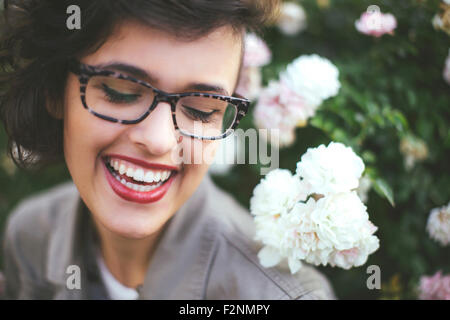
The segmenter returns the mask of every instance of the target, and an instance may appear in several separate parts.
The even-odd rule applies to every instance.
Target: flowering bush
[[[380,240],[380,248],[370,255],[364,266],[348,270],[318,266],[329,278],[339,298],[419,299],[418,287],[422,276],[442,270],[443,274],[449,274],[448,246],[444,247],[427,232],[428,215],[433,208],[439,208],[450,202],[450,168],[447,163],[450,150],[449,79],[449,62],[448,4],[441,0],[422,1],[416,0],[388,0],[378,3],[366,0],[344,1],[303,0],[295,2],[303,7],[308,22],[304,29],[288,36],[276,25],[268,28],[263,38],[272,52],[272,61],[261,68],[262,90],[250,109],[250,116],[241,121],[241,128],[280,128],[280,167],[288,171],[273,184],[284,190],[293,190],[287,186],[287,173],[294,177],[299,156],[312,146],[328,145],[330,141],[340,142],[352,149],[364,161],[364,169],[356,191],[370,214],[370,219],[378,228],[376,235]],[[294,92],[287,97],[295,102],[282,104],[280,91],[293,90],[280,81],[288,66],[300,57],[312,56],[324,57],[337,68],[340,87],[336,95],[322,101],[318,107],[308,109],[302,98],[303,90],[294,86]],[[242,204],[251,208],[256,202],[250,200],[258,194],[256,186],[264,185],[268,176],[261,180],[260,165],[233,166],[227,176],[214,177],[218,184],[235,195]],[[396,27],[381,36],[362,34],[354,25],[373,4],[378,4],[381,13],[389,13],[396,19]],[[382,279],[381,290],[368,290],[365,282],[367,278],[366,265],[379,265]],[[358,172],[348,175],[346,183],[354,186]],[[433,19],[438,14],[441,24],[437,29],[433,25]],[[306,79],[293,72],[294,84]],[[258,217],[264,225],[271,218]],[[274,257],[268,249],[265,258]],[[319,199],[312,198],[310,205],[317,203]],[[442,224],[436,224],[436,230],[441,230]],[[308,239],[305,235],[302,243],[306,245]],[[320,174],[315,184],[320,185]],[[330,73],[316,77],[328,77]]]

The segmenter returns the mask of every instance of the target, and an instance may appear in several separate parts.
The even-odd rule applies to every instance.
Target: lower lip
[[[127,187],[118,181],[113,176],[107,167],[103,160],[102,162],[106,176],[107,180],[115,193],[122,198],[126,200],[143,204],[148,203],[159,201],[166,193],[169,189],[177,173],[172,173],[169,179],[164,183],[160,186],[150,191],[146,192],[142,192],[136,191]]]

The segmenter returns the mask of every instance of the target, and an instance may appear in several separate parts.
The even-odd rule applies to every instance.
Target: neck
[[[143,283],[157,242],[161,233],[161,230],[150,236],[142,239],[130,239],[114,234],[105,228],[94,219],[97,231],[99,236],[101,253],[105,264],[112,275],[121,283],[126,287],[135,288]]]

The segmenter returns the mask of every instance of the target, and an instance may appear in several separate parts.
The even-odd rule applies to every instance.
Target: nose
[[[129,132],[129,139],[140,148],[145,149],[144,151],[156,156],[161,156],[166,154],[172,150],[177,145],[178,135],[173,123],[170,103],[160,101],[153,111],[142,121],[132,126]]]

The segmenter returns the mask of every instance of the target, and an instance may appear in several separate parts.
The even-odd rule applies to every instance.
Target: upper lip
[[[130,157],[128,156],[117,154],[109,154],[104,157],[108,159],[113,158],[121,159],[135,164],[144,168],[150,169],[154,169],[169,170],[179,171],[179,168],[169,165],[165,164],[155,163],[148,162],[144,160]]]

